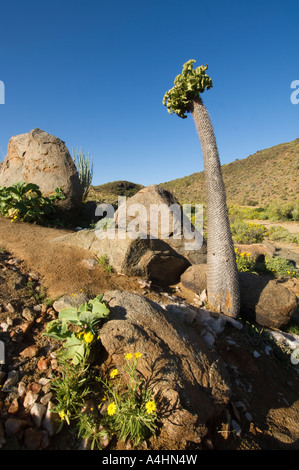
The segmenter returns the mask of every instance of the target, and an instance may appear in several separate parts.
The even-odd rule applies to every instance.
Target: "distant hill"
[[[231,163],[222,165],[222,172],[225,185],[228,204],[251,205],[265,206],[272,202],[284,204],[293,203],[299,198],[299,138],[291,142],[282,144],[260,151],[243,159],[238,159]],[[205,176],[203,171],[184,177],[159,184],[173,193],[181,203],[205,203]],[[144,187],[141,185],[126,181],[117,181],[97,186],[92,186],[88,198],[109,203],[116,203],[119,195],[130,197]]]
[[[145,186],[127,181],[115,181],[96,186],[91,186],[88,196],[88,200],[94,200],[104,202],[110,204],[116,204],[118,200],[118,196],[125,196],[128,198],[135,194]]]
[[[259,205],[264,206],[271,202],[292,203],[299,198],[299,138],[291,142],[282,144],[260,151],[243,159],[237,160],[231,163],[222,165],[222,172],[225,185],[228,204],[253,205]],[[178,198],[181,203],[205,203],[205,177],[204,172],[201,172],[160,184],[170,191]]]

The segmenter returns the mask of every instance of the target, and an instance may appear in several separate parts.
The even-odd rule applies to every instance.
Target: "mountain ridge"
[[[276,145],[257,152],[244,158],[226,164],[220,165],[226,190],[227,203],[254,206],[263,206],[274,202],[284,204],[298,202],[299,194],[299,138],[292,141]],[[205,175],[203,171],[158,184],[173,193],[181,203],[205,203]],[[145,186],[127,181],[116,181],[96,186],[91,186],[89,199],[100,199],[108,203],[117,201],[119,195],[130,197]]]

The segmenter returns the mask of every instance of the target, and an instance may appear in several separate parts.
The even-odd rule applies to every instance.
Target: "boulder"
[[[203,290],[207,289],[207,264],[194,264],[187,268],[187,270],[182,274],[180,279],[183,286],[195,293],[200,294]]]
[[[174,284],[178,282],[182,273],[190,266],[190,262],[183,256],[179,254],[166,243],[162,240],[158,239],[142,238],[130,238],[127,232],[118,231],[118,230],[111,232],[111,237],[107,231],[107,236],[103,237],[98,234],[97,229],[87,229],[58,237],[52,240],[52,243],[58,242],[79,247],[88,250],[97,257],[106,256],[108,262],[114,269],[117,273],[145,278],[162,286],[166,286]]]
[[[74,162],[64,142],[58,138],[39,129],[34,129],[27,133],[15,136],[10,139],[8,146],[8,151],[3,164],[0,169],[0,186],[6,187],[21,181],[38,185],[42,193],[45,197],[55,192],[55,188],[60,187],[66,196],[65,200],[58,201],[58,205],[65,220],[71,222],[78,214],[82,200],[82,190],[77,170]]]
[[[247,272],[239,272],[240,285],[241,307],[240,314],[243,318],[269,328],[279,328],[288,323],[297,310],[297,299],[295,294],[276,280],[270,280],[256,274]],[[199,294],[205,289],[207,289],[206,276],[207,265],[192,265],[181,275],[181,281],[184,286],[193,292]]]
[[[142,189],[133,196],[121,203],[115,214],[115,219],[116,227],[121,227],[122,230],[127,230],[130,225],[138,216],[138,223],[144,229],[141,231],[151,237],[162,239],[178,252],[188,259],[193,264],[197,264],[206,262],[207,247],[201,232],[195,229],[184,214],[182,206],[171,192],[157,185],[152,185]],[[121,217],[126,212],[126,217],[125,222]]]
[[[242,272],[240,276],[241,302],[241,313],[242,317],[249,320],[257,323],[262,326],[270,328],[279,328],[288,323],[296,311],[297,307],[297,299],[294,293],[275,280],[268,280],[256,274],[247,272]]]
[[[255,260],[256,263],[261,263],[265,260],[265,256],[270,257],[270,258],[274,256],[275,252],[275,247],[269,243],[263,243],[261,244],[235,244],[235,248],[237,248],[240,253],[250,253],[251,257]]]
[[[162,417],[162,427],[160,436],[167,448],[171,449],[174,442],[185,450],[187,442],[199,442],[207,435],[207,423],[220,414],[228,403],[231,393],[229,378],[223,361],[192,328],[188,327],[178,320],[174,315],[155,303],[141,296],[127,292],[115,291],[105,292],[104,300],[109,303],[110,309],[109,321],[101,328],[101,342],[114,366],[121,370],[124,363],[124,354],[140,352],[142,356],[138,363],[138,370],[145,379],[148,386],[152,389],[159,413]]]

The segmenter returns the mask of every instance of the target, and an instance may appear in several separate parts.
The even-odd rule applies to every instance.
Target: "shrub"
[[[143,355],[137,352],[136,354],[129,353],[125,355],[125,364],[123,368],[129,379],[126,384],[122,382],[121,375],[117,369],[113,369],[110,375],[111,381],[98,379],[106,389],[105,397],[108,403],[106,418],[105,422],[108,428],[122,440],[132,440],[133,444],[137,445],[150,435],[155,433],[157,416],[156,409],[156,404],[151,391],[145,384],[137,370],[138,359]]]
[[[287,259],[275,257],[265,257],[265,266],[267,270],[272,272],[275,276],[282,277],[297,277],[298,275],[297,271],[294,268],[290,261],[287,260]]]
[[[260,243],[263,241],[265,236],[266,236],[267,232],[266,228],[261,225],[246,222],[242,221],[237,221],[231,225],[231,230],[233,239],[235,243],[245,244]]]
[[[56,187],[54,194],[47,197],[42,196],[42,194],[38,186],[32,183],[26,184],[23,180],[8,187],[0,187],[0,213],[6,217],[10,217],[12,222],[17,220],[44,225],[55,224],[59,223],[57,219],[58,215],[58,209],[55,203],[65,198],[61,189]]]
[[[240,252],[236,247],[235,251],[236,255],[236,259],[238,270],[239,272],[243,272],[250,271],[250,272],[254,271],[255,266],[255,262],[250,253],[242,252]]]
[[[284,228],[279,226],[280,227],[271,227],[268,229],[267,238],[272,241],[276,241],[286,243],[291,243],[298,244],[299,246],[299,236],[291,234],[288,230]]]

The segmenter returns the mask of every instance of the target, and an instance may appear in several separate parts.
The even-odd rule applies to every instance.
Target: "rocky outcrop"
[[[187,441],[200,442],[207,433],[207,423],[221,412],[226,406],[230,397],[230,385],[224,362],[207,344],[201,336],[183,324],[180,318],[176,319],[175,315],[141,296],[127,292],[111,291],[105,293],[104,299],[109,303],[110,311],[109,321],[101,328],[101,343],[117,368],[121,368],[124,362],[124,353],[140,352],[142,356],[138,365],[138,369],[147,382],[148,386],[153,390],[157,404],[162,412],[162,434],[170,450],[172,441],[181,442],[182,448],[186,448]]]
[[[296,311],[297,307],[297,299],[294,293],[275,280],[268,280],[256,274],[245,272],[240,274],[241,306],[241,313],[242,317],[249,320],[257,323],[262,326],[270,328],[279,328],[288,323]]]
[[[119,207],[115,214],[115,219],[116,227],[126,230],[134,223],[134,219],[138,218],[138,224],[143,227],[143,232],[152,237],[158,238],[163,240],[179,253],[185,257],[193,264],[204,263],[206,259],[207,248],[206,243],[200,231],[195,229],[184,214],[182,206],[171,192],[157,185],[152,185],[142,189],[133,196],[123,202]],[[126,219],[122,221],[122,215],[126,210]]]
[[[28,133],[17,135],[11,138],[8,145],[8,151],[0,171],[0,186],[6,187],[21,181],[38,185],[43,195],[48,196],[55,192],[55,188],[60,187],[65,195],[65,200],[57,202],[63,218],[70,222],[78,215],[82,200],[82,190],[77,170],[72,158],[64,142],[58,138],[39,129],[33,129]]]
[[[111,235],[111,239],[108,235],[104,238],[98,237],[97,229],[90,229],[64,235],[53,240],[52,243],[60,243],[80,247],[89,251],[98,258],[106,256],[108,262],[114,269],[117,273],[145,278],[163,286],[174,284],[178,282],[182,273],[190,266],[190,262],[183,256],[179,254],[166,243],[162,240],[158,239],[141,238],[131,239],[127,232],[122,232],[114,231]]]
[[[296,295],[276,280],[270,280],[256,274],[247,272],[239,272],[240,283],[241,305],[240,315],[244,318],[263,326],[271,328],[279,328],[288,323],[297,310],[297,300]],[[205,289],[207,289],[206,278],[206,265],[193,265],[186,270],[181,277],[182,285],[198,295]]]

